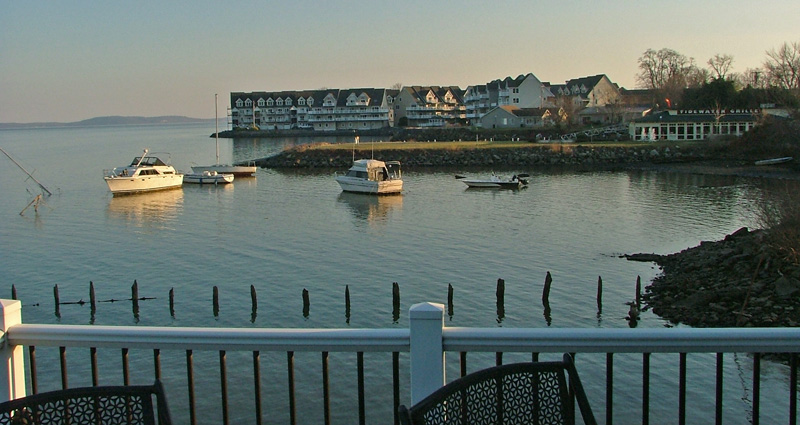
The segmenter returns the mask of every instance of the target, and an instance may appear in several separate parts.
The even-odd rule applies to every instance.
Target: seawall
[[[619,147],[562,144],[544,145],[533,144],[516,148],[498,148],[456,149],[448,148],[396,149],[381,149],[374,151],[374,156],[368,148],[356,152],[355,158],[373,157],[382,160],[399,160],[404,168],[427,167],[533,166],[538,165],[560,166],[565,165],[606,166],[640,163],[680,163],[708,159],[702,149],[672,146],[645,147],[641,146]],[[263,168],[347,168],[352,164],[353,152],[346,149],[331,149],[307,147],[298,147],[267,158],[257,159],[256,163]]]

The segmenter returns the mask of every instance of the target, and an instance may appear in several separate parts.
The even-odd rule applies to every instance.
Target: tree
[[[764,64],[764,68],[771,83],[778,87],[791,90],[796,92],[800,91],[800,42],[784,43],[780,48],[767,51],[767,59]]]
[[[674,106],[680,100],[683,90],[688,87],[693,87],[700,83],[704,82],[704,75],[695,64],[693,58],[687,57],[671,49],[663,48],[659,50],[648,49],[638,60],[640,72],[637,76],[637,81],[645,88],[655,90],[659,96],[667,101],[668,106]]]
[[[733,61],[733,56],[725,54],[717,54],[710,58],[707,62],[711,70],[715,74],[715,79],[725,79],[730,71]]]

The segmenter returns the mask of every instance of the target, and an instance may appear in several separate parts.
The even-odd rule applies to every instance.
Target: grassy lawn
[[[409,150],[432,149],[462,150],[473,149],[520,148],[536,146],[549,147],[562,145],[611,148],[616,147],[647,147],[652,148],[680,144],[684,146],[691,146],[694,142],[633,142],[629,141],[621,142],[561,143],[532,143],[524,141],[449,141],[427,142],[363,142],[358,144],[350,143],[322,143],[305,146],[304,149],[313,150],[345,150],[349,151],[354,149],[358,151],[377,150]]]

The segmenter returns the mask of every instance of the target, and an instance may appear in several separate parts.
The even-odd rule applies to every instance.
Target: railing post
[[[411,403],[415,404],[436,390],[443,386],[446,381],[445,372],[445,360],[443,347],[444,305],[435,303],[420,303],[412,306],[409,313],[410,323],[410,369]]]
[[[2,370],[0,370],[0,401],[6,401],[26,396],[25,371],[23,346],[11,346],[8,342],[6,331],[11,327],[21,323],[21,302],[17,300],[6,300],[4,299],[0,301],[0,330],[2,333],[2,341],[0,341],[0,361],[2,361]]]

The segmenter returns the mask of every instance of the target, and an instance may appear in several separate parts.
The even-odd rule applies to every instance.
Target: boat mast
[[[219,165],[219,153],[218,132],[218,113],[217,102],[218,94],[215,93],[215,129],[216,151],[216,165]]]
[[[5,149],[0,148],[0,152],[1,151],[15,164],[24,172],[34,181],[38,184],[40,188],[50,196],[53,194],[41,183],[29,172],[4,150]]]

